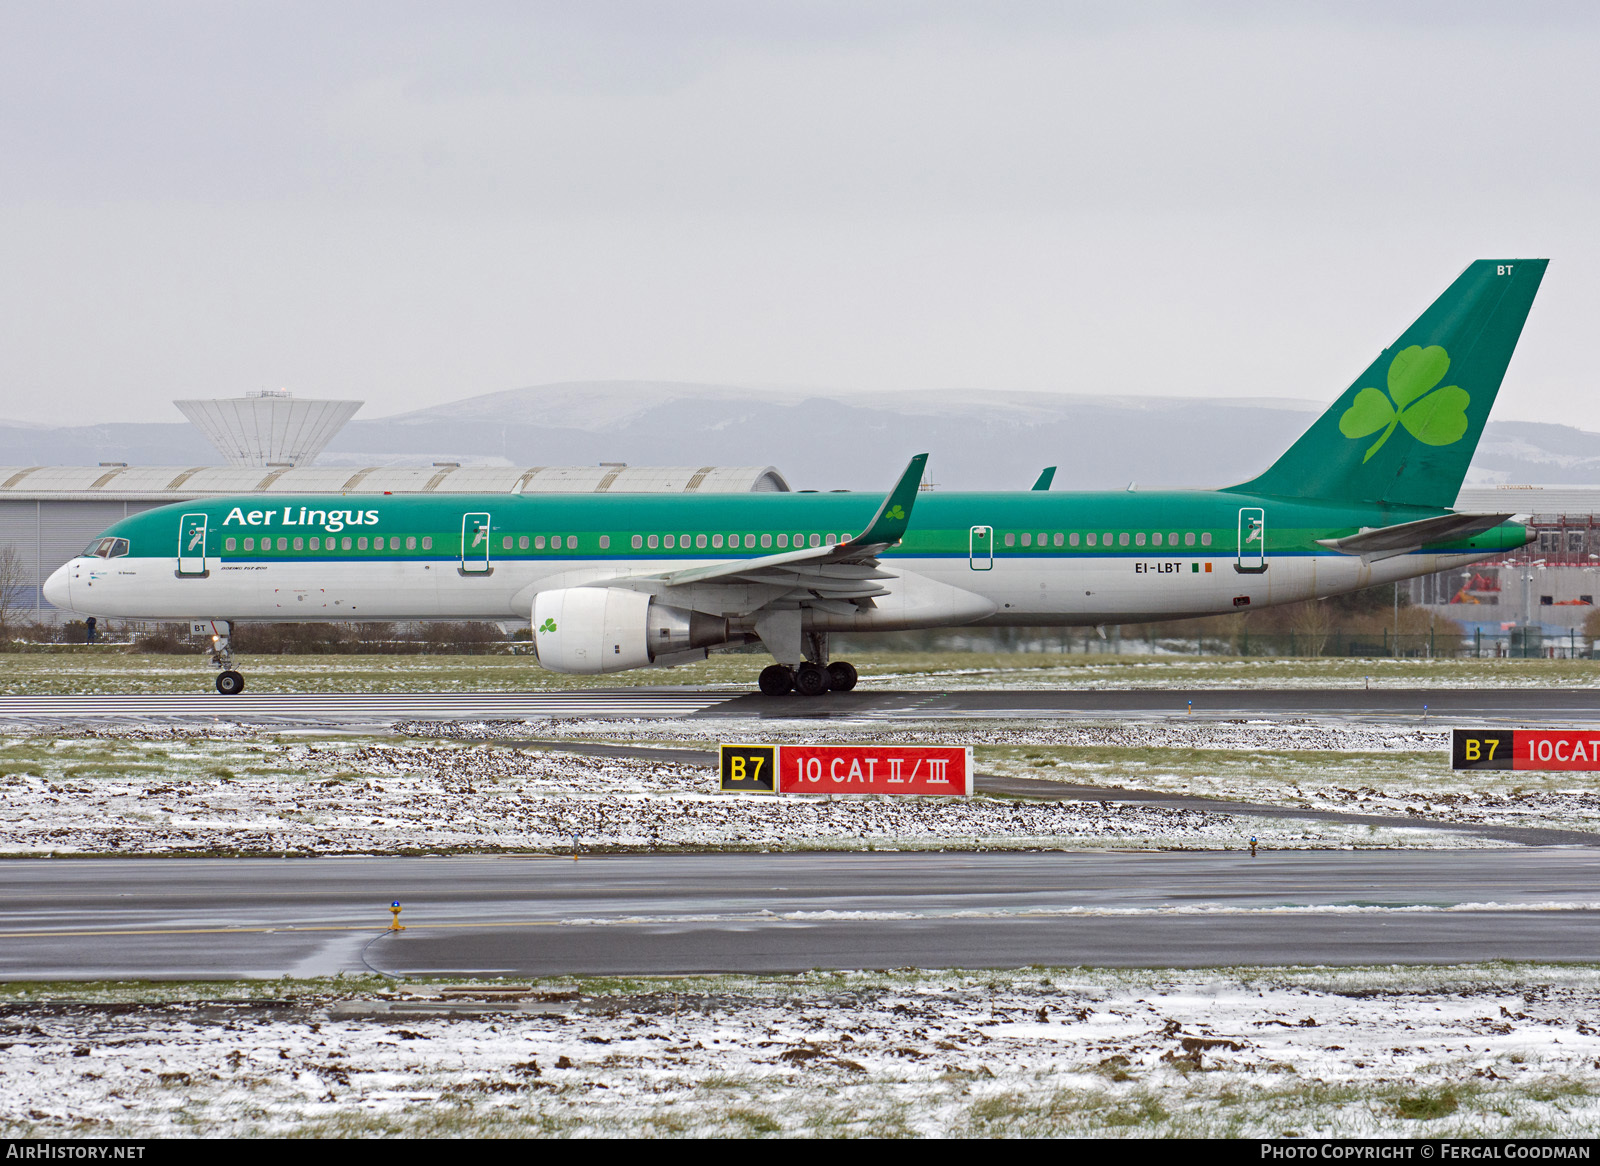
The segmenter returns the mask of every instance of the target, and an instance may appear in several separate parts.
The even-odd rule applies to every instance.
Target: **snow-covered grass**
[[[1140,656],[964,653],[865,652],[852,654],[864,689],[1101,688],[1380,687],[1600,687],[1600,663],[1585,660],[1415,659]],[[249,656],[238,660],[252,692],[528,692],[558,689],[694,685],[753,692],[757,674],[770,659],[759,653],[716,654],[704,662],[671,669],[648,669],[595,677],[565,676],[545,671],[530,655],[458,656]],[[84,652],[16,653],[0,655],[0,695],[127,694],[208,692],[214,676],[198,650],[191,656],[144,655],[85,648]]]
[[[0,737],[0,854],[394,854],[447,851],[559,851],[577,834],[591,850],[722,849],[1203,848],[1236,848],[1253,835],[1270,849],[1346,846],[1486,846],[1484,839],[1420,830],[1240,816],[1200,808],[1130,805],[1107,800],[1035,801],[1000,798],[777,798],[718,794],[714,769],[664,760],[594,757],[458,739],[469,734],[582,737],[597,727],[552,724],[435,726],[446,739],[268,734],[245,728],[96,729],[75,734]],[[982,746],[980,768],[1100,785],[1181,785],[1184,774],[1218,772],[1202,792],[1251,794],[1270,804],[1324,800],[1348,766],[1369,763],[1362,755],[1287,754],[1273,762],[1284,781],[1276,787],[1248,749],[1177,751],[1180,761],[1142,761],[1113,746],[1100,761],[1093,750],[1029,745]],[[1486,795],[1380,794],[1369,785],[1370,803],[1354,799],[1339,807],[1400,814],[1419,796],[1457,816],[1589,829],[1600,816],[1592,795],[1553,793],[1501,805]],[[705,724],[650,722],[606,730],[608,739],[685,731],[679,743],[704,747]],[[971,741],[971,734],[928,726],[923,733],[897,726],[869,734],[879,741]],[[771,739],[769,726],[722,726],[732,739]],[[978,733],[1005,742],[1002,728]],[[803,733],[792,725],[777,736]]]
[[[1449,731],[1424,724],[1381,724],[1329,719],[1218,720],[1177,716],[1138,720],[1012,721],[828,721],[825,733],[828,741],[922,742],[973,745],[980,772],[1123,790],[1143,790],[1346,813],[1424,817],[1432,820],[1600,832],[1600,775],[1580,772],[1452,771],[1449,760]],[[819,728],[804,722],[715,720],[622,723],[572,720],[493,724],[414,722],[396,728],[423,736],[462,740],[531,737],[710,748],[717,740],[783,742],[816,740]],[[1384,831],[1386,844],[1407,837]]]
[[[1600,1119],[1599,968],[1492,964],[1453,968],[1231,969],[1174,972],[1036,968],[1013,972],[814,973],[786,978],[704,977],[637,981],[562,979],[526,985],[392,984],[376,1005],[523,997],[530,1012],[456,1018],[375,1011],[375,983],[328,981],[237,985],[0,985],[0,1134],[7,1136],[420,1136],[611,1135],[1524,1137],[1591,1135]]]
[[[1230,848],[1255,835],[1266,848],[1489,845],[1482,840],[1427,831],[1237,816],[1194,808],[1130,805],[1098,800],[1061,802],[1000,799],[780,798],[720,794],[712,767],[646,759],[593,757],[455,740],[407,740],[354,736],[272,736],[251,729],[123,729],[0,738],[0,854],[324,854],[566,849],[575,834],[594,850],[722,849],[1089,848]],[[499,726],[538,736],[553,725]],[[1038,774],[1040,767],[1001,759],[1014,771]],[[1091,781],[1093,765],[1087,761],[1070,779]]]

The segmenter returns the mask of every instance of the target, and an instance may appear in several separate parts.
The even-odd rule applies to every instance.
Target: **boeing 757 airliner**
[[[243,691],[227,638],[237,621],[529,620],[540,665],[564,673],[600,674],[701,659],[711,650],[760,642],[776,661],[759,674],[762,692],[818,695],[855,686],[856,669],[828,656],[830,634],[978,625],[1102,625],[1199,616],[1324,597],[1505,555],[1533,537],[1508,514],[1462,514],[1451,510],[1548,261],[1482,260],[1472,263],[1275,463],[1251,481],[1216,491],[919,493],[926,455],[914,456],[886,497],[855,494],[464,496],[240,496],[159,508],[121,520],[48,580],[45,597],[59,608],[106,617],[213,621],[218,692]]]

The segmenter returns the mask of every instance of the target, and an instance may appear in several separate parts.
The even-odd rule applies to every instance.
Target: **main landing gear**
[[[844,661],[836,661],[825,666],[812,661],[805,661],[794,668],[781,664],[773,664],[763,670],[758,681],[760,692],[770,696],[783,695],[793,691],[805,696],[820,696],[830,691],[847,692],[856,686],[858,674],[854,666]]]
[[[212,637],[211,666],[219,670],[215,683],[218,693],[227,696],[236,695],[244,691],[245,679],[241,673],[233,668],[233,656],[231,650],[231,625],[224,623],[216,623],[217,630]]]

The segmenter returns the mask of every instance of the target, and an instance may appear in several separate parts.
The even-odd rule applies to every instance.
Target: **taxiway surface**
[[[0,721],[58,724],[141,721],[215,721],[281,726],[320,725],[384,725],[403,720],[508,721],[554,718],[613,719],[675,717],[827,720],[833,718],[868,720],[1058,719],[1138,716],[1363,718],[1390,721],[1448,720],[1486,725],[1536,723],[1586,724],[1600,722],[1600,689],[1554,688],[1088,689],[969,689],[938,692],[865,689],[816,697],[773,697],[716,689],[634,687],[518,693],[247,693],[229,698],[214,694],[126,696],[0,696]]]
[[[566,973],[790,972],[816,968],[1123,966],[1445,963],[1494,959],[1591,961],[1600,956],[1600,849],[1548,848],[1539,850],[1222,852],[749,854],[385,859],[11,860],[0,865],[8,892],[0,906],[0,977],[11,980],[310,976],[375,971],[394,976],[527,976]],[[402,902],[405,932],[385,933],[390,900]]]

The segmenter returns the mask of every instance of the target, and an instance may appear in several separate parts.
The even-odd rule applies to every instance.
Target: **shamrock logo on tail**
[[[542,633],[553,633],[557,631],[557,625],[555,620],[551,617],[546,619],[540,626],[538,630]]]
[[[893,520],[900,520],[906,517],[905,510],[898,504],[894,504],[886,513],[886,517]]]
[[[1370,387],[1361,389],[1350,408],[1342,415],[1338,428],[1349,439],[1359,439],[1382,430],[1382,435],[1367,451],[1362,462],[1369,460],[1386,442],[1397,425],[1402,425],[1418,440],[1433,446],[1449,445],[1461,439],[1469,426],[1466,411],[1471,396],[1457,385],[1438,387],[1450,367],[1450,358],[1442,346],[1411,346],[1399,352],[1392,361],[1387,375],[1388,395]]]

